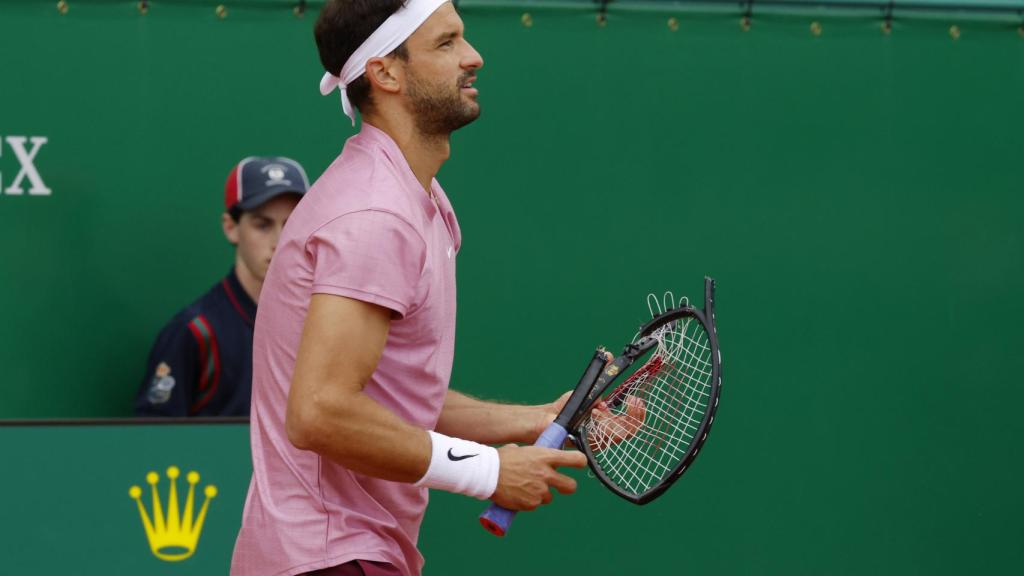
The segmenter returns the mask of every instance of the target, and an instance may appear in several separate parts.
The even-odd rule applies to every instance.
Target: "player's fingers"
[[[556,450],[550,449],[547,458],[547,462],[554,467],[568,466],[570,467],[581,468],[586,466],[586,457],[583,453],[576,451],[570,451]]]
[[[607,403],[603,399],[602,401],[597,402],[591,410],[591,418],[597,420],[607,417],[611,415],[611,411]]]
[[[577,491],[577,482],[571,477],[559,473],[555,473],[548,479],[548,484],[562,494],[571,494]]]
[[[642,420],[646,410],[645,402],[640,398],[635,396],[628,396],[626,400],[627,408],[626,413],[630,416]]]

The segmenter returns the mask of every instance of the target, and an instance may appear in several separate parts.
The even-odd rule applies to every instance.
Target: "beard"
[[[464,73],[455,85],[447,85],[439,82],[433,83],[413,74],[409,75],[408,91],[410,106],[414,114],[416,125],[420,133],[426,136],[446,136],[478,118],[480,113],[480,106],[474,101],[468,101],[462,96],[461,88],[473,73]]]

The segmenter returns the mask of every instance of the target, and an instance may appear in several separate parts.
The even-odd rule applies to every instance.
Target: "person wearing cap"
[[[484,60],[465,38],[463,23],[451,2],[440,0],[335,0],[326,2],[314,30],[325,74],[319,87],[324,95],[340,90],[343,112],[355,123],[356,109],[364,119],[361,128],[316,182],[291,217],[266,280],[255,331],[251,439],[253,474],[232,561],[232,575],[417,576],[425,563],[416,546],[430,488],[493,501],[512,510],[530,510],[552,501],[552,491],[575,492],[575,480],[557,471],[560,466],[585,467],[585,456],[575,452],[506,443],[532,444],[560,411],[568,395],[543,405],[517,406],[481,401],[448,389],[455,349],[456,263],[463,241],[452,204],[434,176],[451,153],[450,133],[478,118],[480,108],[475,80]],[[494,367],[496,376],[508,372],[503,364]]]
[[[285,222],[308,187],[308,180],[304,170],[296,161],[281,157],[248,157],[238,163],[229,174],[225,187],[225,211],[221,217],[224,235],[235,248],[234,262],[228,274],[197,300],[176,314],[160,331],[149,355],[145,376],[136,396],[134,409],[137,416],[247,416],[250,410],[253,332],[257,305],[269,265]]]

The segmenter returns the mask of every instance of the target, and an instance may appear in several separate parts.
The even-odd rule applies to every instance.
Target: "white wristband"
[[[492,496],[497,486],[500,467],[499,456],[495,448],[474,442],[446,436],[433,431],[428,431],[432,442],[432,454],[430,464],[426,473],[415,485],[458,493],[481,499],[486,499]]]

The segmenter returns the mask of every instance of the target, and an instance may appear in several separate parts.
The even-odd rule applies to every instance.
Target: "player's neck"
[[[258,302],[263,283],[263,281],[255,276],[244,264],[240,257],[236,257],[236,261],[234,269],[237,278],[243,289],[253,302]]]
[[[399,121],[389,121],[380,116],[372,116],[363,120],[388,134],[399,147],[418,181],[427,194],[431,194],[431,183],[442,165],[450,156],[450,135],[425,136],[416,129],[414,120],[404,118]]]

